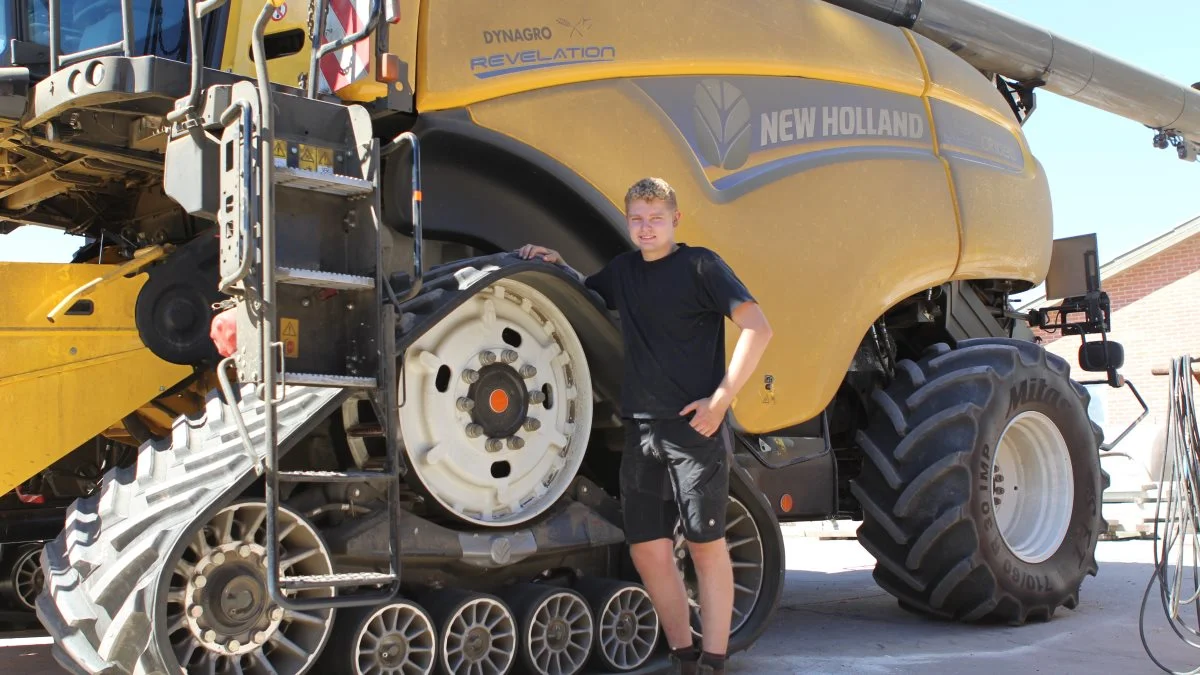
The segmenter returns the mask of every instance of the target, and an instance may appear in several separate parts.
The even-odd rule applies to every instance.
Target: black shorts
[[[684,537],[692,543],[710,542],[724,537],[729,490],[729,463],[732,457],[725,423],[709,438],[690,427],[688,417],[674,419],[625,419],[624,424],[626,435],[620,473],[620,486],[626,538],[630,545],[663,538],[673,538],[677,523],[681,523]]]

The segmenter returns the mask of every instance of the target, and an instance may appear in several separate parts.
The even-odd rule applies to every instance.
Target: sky
[[[1037,110],[1025,125],[1025,132],[1035,156],[1043,163],[1051,187],[1056,238],[1097,232],[1101,262],[1107,261],[1195,217],[1200,216],[1200,164],[1177,160],[1173,149],[1157,150],[1151,146],[1153,132],[1141,125],[1045,91],[1037,96]],[[1193,30],[1200,25],[1200,2],[1187,0],[1035,0],[975,0],[1186,86],[1200,81],[1200,43]],[[41,261],[66,261],[79,243],[77,239],[40,228],[24,227],[9,235],[0,235],[0,260]],[[1020,204],[1012,204],[1012,218],[1021,218]]]

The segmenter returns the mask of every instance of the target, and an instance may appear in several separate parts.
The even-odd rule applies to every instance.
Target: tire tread
[[[154,628],[159,602],[158,590],[167,558],[185,532],[209,509],[233,498],[241,482],[252,475],[264,454],[259,444],[253,457],[248,454],[231,420],[226,420],[220,396],[210,391],[203,413],[193,417],[179,417],[174,423],[169,444],[150,442],[140,448],[136,466],[109,472],[96,495],[76,501],[67,511],[64,531],[44,548],[42,563],[46,582],[36,602],[38,618],[55,641],[54,657],[69,672],[136,674],[168,671]],[[279,438],[282,443],[341,394],[339,390],[290,386],[287,399],[278,405]],[[260,440],[263,426],[252,386],[242,390],[241,407],[252,437]]]
[[[865,460],[862,473],[851,481],[851,492],[863,507],[863,523],[858,532],[860,542],[876,559],[875,577],[878,584],[912,610],[966,622],[996,619],[1018,625],[1032,618],[1050,618],[1059,605],[1072,609],[1078,605],[1078,588],[1069,589],[1063,596],[1028,606],[1001,586],[997,574],[977,552],[982,540],[969,506],[972,448],[939,447],[937,442],[953,425],[970,423],[971,438],[979,433],[978,416],[994,401],[1003,378],[1022,366],[1046,371],[1047,377],[1069,377],[1070,365],[1031,342],[1006,338],[984,338],[960,341],[955,349],[941,343],[925,349],[920,361],[899,361],[896,380],[888,390],[875,390],[869,398],[874,405],[873,422],[855,435]],[[1071,388],[1085,412],[1090,398],[1087,390],[1072,381]],[[1103,438],[1101,429],[1089,421],[1097,449]],[[938,409],[934,400],[960,402]],[[1088,573],[1094,575],[1097,569],[1093,553]],[[1101,533],[1108,527],[1102,516],[1098,518]]]

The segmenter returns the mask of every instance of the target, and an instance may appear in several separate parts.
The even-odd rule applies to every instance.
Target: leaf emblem
[[[740,90],[730,83],[714,79],[704,79],[695,88],[693,114],[696,142],[703,160],[708,164],[730,170],[738,168],[747,162],[750,150],[751,133],[750,124],[751,116],[749,104]]]

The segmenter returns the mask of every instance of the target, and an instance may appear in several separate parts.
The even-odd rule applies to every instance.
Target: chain
[[[315,50],[319,45],[317,41],[317,36],[314,35],[315,15],[315,6],[318,0],[309,0],[307,11],[306,34],[309,38],[310,42],[310,48]],[[307,83],[308,75],[306,71],[302,71],[298,76],[298,87],[303,90],[307,88]]]

